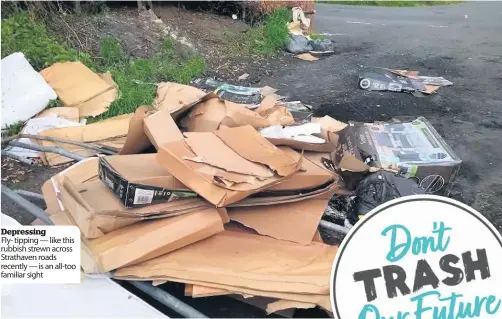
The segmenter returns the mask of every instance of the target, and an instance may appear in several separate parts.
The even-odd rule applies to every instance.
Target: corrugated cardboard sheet
[[[127,265],[131,265],[151,259],[208,237],[222,231],[224,222],[221,214],[226,215],[225,211],[220,212],[213,208],[204,208],[199,211],[176,217],[141,222],[118,229],[96,239],[87,239],[82,236],[83,254],[88,253],[90,258],[82,258],[82,266],[85,272],[92,273],[109,271]],[[50,179],[44,184],[42,188],[48,207],[47,212],[52,221],[57,225],[78,225],[63,205],[63,209],[57,204],[56,191]]]
[[[250,126],[223,129],[212,133],[197,133],[191,132],[186,134],[185,140],[170,143],[160,146],[158,160],[165,169],[183,183],[213,204],[220,207],[229,205],[272,186],[299,170],[300,162],[290,157],[284,152],[271,144]],[[245,166],[235,167],[234,162],[245,163]]]
[[[58,196],[66,209],[75,221],[86,238],[97,238],[116,229],[148,219],[155,219],[185,214],[209,206],[206,202],[199,199],[189,199],[170,202],[132,209],[125,208],[109,189],[98,178],[98,158],[93,158],[78,163],[52,178],[53,184],[57,189]]]
[[[79,108],[80,117],[95,116],[103,113],[107,110],[109,105],[117,98],[118,92],[118,88],[112,78],[110,73],[101,74],[97,74],[93,72],[80,62],[64,62],[60,63],[56,63],[40,72],[47,82],[56,92],[61,101],[67,106]]]
[[[40,135],[66,139],[79,142],[92,143],[111,147],[120,150],[124,144],[128,130],[130,120],[134,114],[125,114],[105,120],[87,125],[46,130],[38,134]],[[92,156],[98,152],[91,150],[82,148],[78,146],[56,142],[46,141],[39,141],[42,146],[60,146],[71,152],[84,156]],[[54,153],[45,153],[45,160],[52,166],[62,164],[73,160]]]
[[[174,278],[205,282],[210,282],[225,285],[242,287],[256,290],[304,294],[329,294],[329,279],[332,263],[337,251],[337,247],[315,242],[308,246],[249,233],[242,231],[227,230],[205,240],[137,265],[118,269],[115,274],[118,277],[149,279],[167,279]],[[195,261],[200,258],[201,254],[212,258],[206,258],[203,264]]]

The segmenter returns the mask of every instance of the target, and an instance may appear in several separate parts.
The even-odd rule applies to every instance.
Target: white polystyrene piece
[[[37,72],[33,68],[26,59],[23,53],[17,52],[6,57],[1,60],[1,82],[2,100],[1,125],[2,129],[19,121],[25,121],[44,109],[48,105],[49,101],[57,98],[55,91],[50,87],[42,76]]]
[[[148,304],[113,281],[105,277],[90,278],[86,276],[82,278],[81,284],[33,284],[1,285],[1,318],[169,318]],[[16,226],[21,225],[8,216],[1,214],[1,226]]]

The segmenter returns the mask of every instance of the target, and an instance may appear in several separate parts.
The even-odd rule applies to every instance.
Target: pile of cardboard
[[[260,133],[261,129],[295,122],[288,109],[267,97],[255,111],[222,99],[213,93],[205,93],[193,87],[172,83],[162,83],[159,87],[155,105],[139,107],[128,119],[127,135],[119,155],[93,157],[79,162],[54,176],[43,185],[42,191],[47,203],[47,212],[56,225],[76,225],[82,233],[82,267],[85,273],[110,273],[116,278],[126,280],[148,280],[156,284],[168,281],[185,283],[188,296],[199,297],[228,294],[246,299],[263,298],[267,301],[263,306],[270,312],[291,308],[306,308],[318,306],[330,312],[329,278],[337,247],[323,243],[317,228],[330,198],[340,191],[340,177],[335,173],[325,168],[320,161],[320,156],[330,156],[338,141],[336,133],[344,128],[344,124],[328,117],[314,120],[309,124],[315,128],[279,138]]]

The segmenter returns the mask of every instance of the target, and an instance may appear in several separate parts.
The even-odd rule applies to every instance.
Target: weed
[[[53,100],[50,100],[46,108],[48,108],[59,107],[64,106],[61,102],[59,98],[57,98]]]
[[[319,0],[315,2],[322,3],[334,4],[355,5],[375,6],[394,7],[414,7],[423,6],[444,5],[461,3],[462,1],[437,0],[423,1],[406,0],[398,1],[374,1],[356,0],[352,1],[324,0]]]
[[[327,39],[329,38],[325,35],[314,33],[313,33],[309,35],[312,40],[316,40],[320,39],[319,40]]]
[[[103,70],[111,71],[113,78],[119,87],[120,91],[120,97],[111,104],[107,112],[97,117],[88,119],[89,122],[93,122],[110,117],[133,112],[138,106],[143,105],[152,104],[155,96],[156,88],[156,83],[164,81],[173,81],[179,83],[187,84],[195,77],[201,74],[205,68],[205,61],[200,55],[192,55],[188,60],[184,61],[176,54],[173,42],[169,40],[165,41],[161,50],[152,57],[148,59],[130,59],[125,56],[119,41],[114,38],[104,38],[101,44],[101,54],[103,58],[100,62],[100,68]]]
[[[45,25],[26,12],[20,12],[7,19],[2,19],[1,36],[1,54],[2,58],[16,52],[22,52],[36,70],[40,70],[57,62],[79,60],[93,69],[94,65],[89,55],[67,47],[59,43],[55,38],[50,36],[47,31]]]
[[[227,30],[223,33],[226,41],[235,53],[250,55],[255,54],[270,56],[276,53],[286,45],[289,35],[288,36],[287,24],[291,19],[291,12],[286,8],[282,7],[265,17],[262,24],[254,27],[244,33],[233,33]]]
[[[24,122],[23,121],[19,121],[17,122],[16,122],[7,127],[5,133],[1,133],[6,137],[11,136],[19,134],[24,126]]]

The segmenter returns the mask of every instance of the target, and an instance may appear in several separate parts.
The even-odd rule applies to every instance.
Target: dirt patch
[[[11,159],[2,157],[1,159],[2,181],[2,185],[5,185],[13,190],[18,189],[24,190],[36,193],[41,193],[41,188],[44,182],[51,178],[54,175],[68,167],[70,165],[63,165],[56,167],[46,167],[40,163],[34,164],[30,166],[23,164]],[[22,208],[9,199],[5,198],[1,203],[1,212],[15,219],[23,225],[29,225],[35,218],[30,214],[29,214]],[[28,199],[41,207],[45,207],[45,202],[38,200]]]
[[[94,15],[55,15],[53,19],[45,19],[50,32],[72,47],[88,52],[95,59],[100,59],[100,42],[107,37],[115,37],[119,39],[127,55],[144,58],[151,57],[160,47],[165,39],[173,39],[177,53],[186,58],[195,52],[201,54],[206,60],[208,76],[213,76],[226,81],[237,81],[239,76],[247,72],[250,76],[240,84],[247,85],[257,83],[262,77],[272,75],[275,64],[284,62],[285,54],[281,53],[271,59],[258,55],[244,56],[239,53],[236,43],[232,43],[232,35],[243,36],[251,27],[242,20],[232,18],[230,14],[223,15],[208,11],[204,12],[185,9],[171,3],[163,3],[154,6],[153,10],[140,11],[132,6],[117,8],[110,8],[104,12]]]

